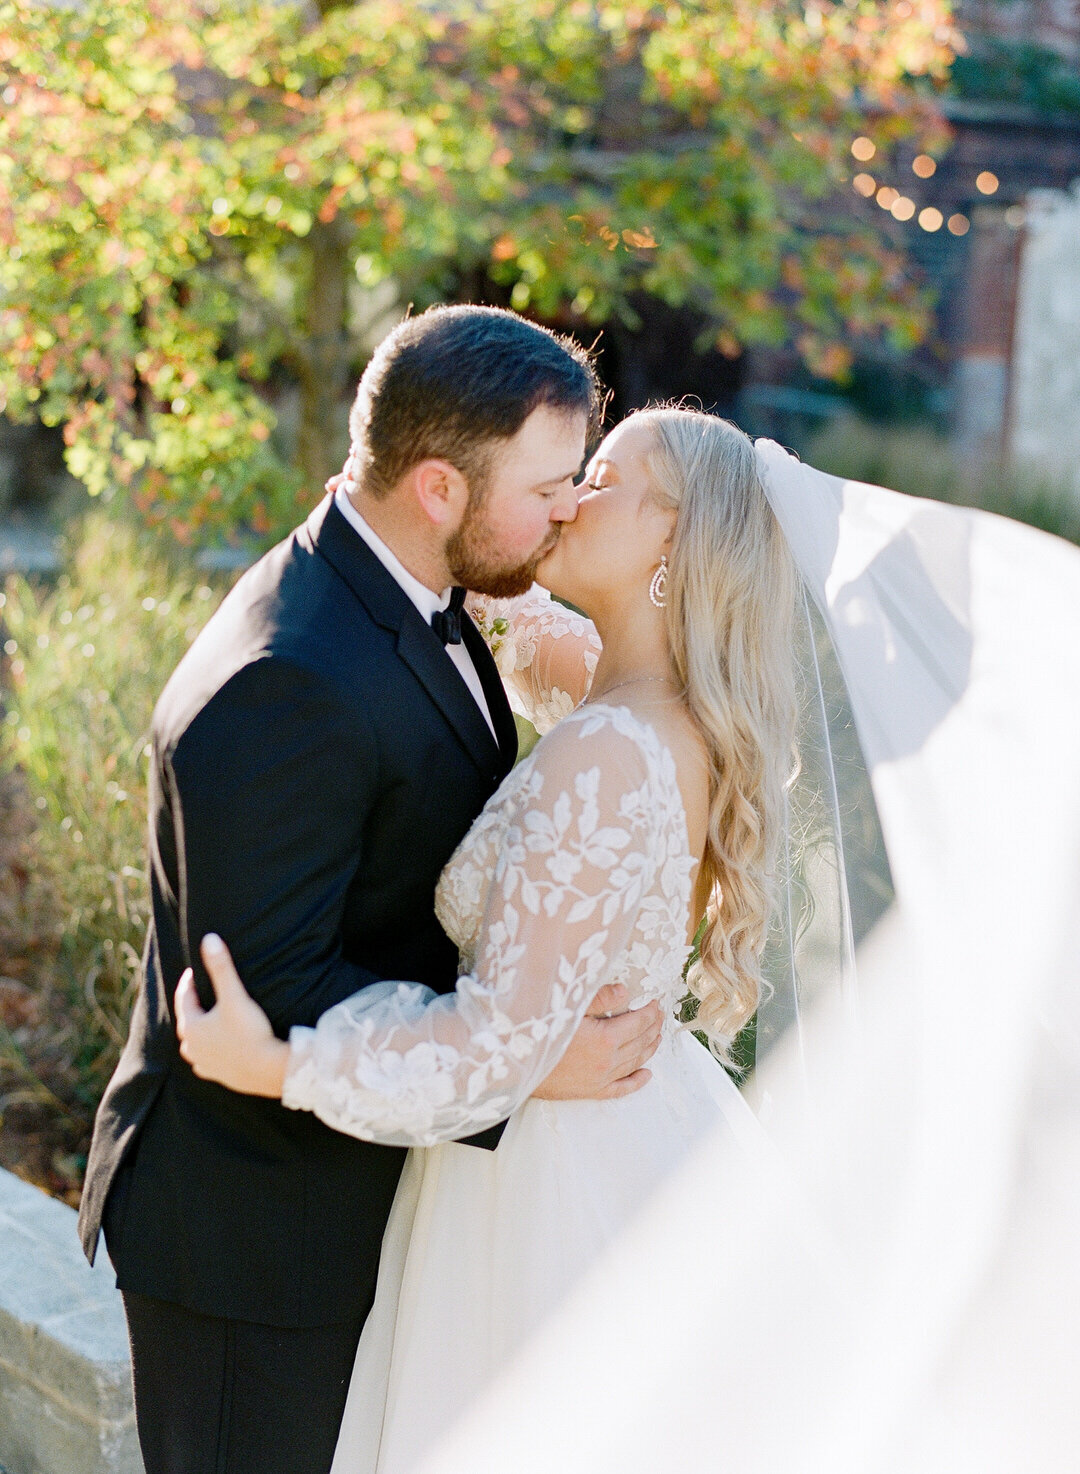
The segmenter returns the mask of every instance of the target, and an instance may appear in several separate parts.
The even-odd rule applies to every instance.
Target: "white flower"
[[[515,673],[518,658],[516,645],[512,634],[492,643],[492,652],[500,678],[507,679]]]

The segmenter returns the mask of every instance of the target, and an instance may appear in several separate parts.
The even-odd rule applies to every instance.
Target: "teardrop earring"
[[[667,555],[662,555],[660,563],[654,573],[649,586],[649,597],[652,604],[658,608],[663,608],[666,603],[667,565]]]

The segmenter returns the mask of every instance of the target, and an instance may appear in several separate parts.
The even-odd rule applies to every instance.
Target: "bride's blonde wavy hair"
[[[632,418],[649,426],[654,440],[648,459],[656,500],[677,512],[668,563],[665,619],[671,652],[688,707],[706,744],[710,766],[710,801],[706,842],[699,879],[707,888],[708,900],[699,958],[688,975],[689,988],[699,1001],[694,1026],[704,1031],[715,1054],[727,1061],[732,1040],[757,1009],[762,989],[761,958],[773,903],[776,859],[785,821],[785,791],[793,777],[797,694],[794,649],[797,574],[786,541],[761,486],[753,444],[737,427],[717,417],[674,405],[639,410]]]

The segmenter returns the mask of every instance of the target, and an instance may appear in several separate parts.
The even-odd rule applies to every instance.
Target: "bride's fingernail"
[[[203,939],[203,947],[206,952],[212,955],[220,955],[224,950],[224,944],[220,936],[214,933],[209,933]]]

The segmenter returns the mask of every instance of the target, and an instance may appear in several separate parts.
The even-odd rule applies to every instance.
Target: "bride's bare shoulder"
[[[692,853],[696,855],[703,849],[708,817],[710,786],[710,763],[706,743],[686,704],[680,701],[667,704],[656,720],[657,731],[673,758],[687,822],[689,845]]]

